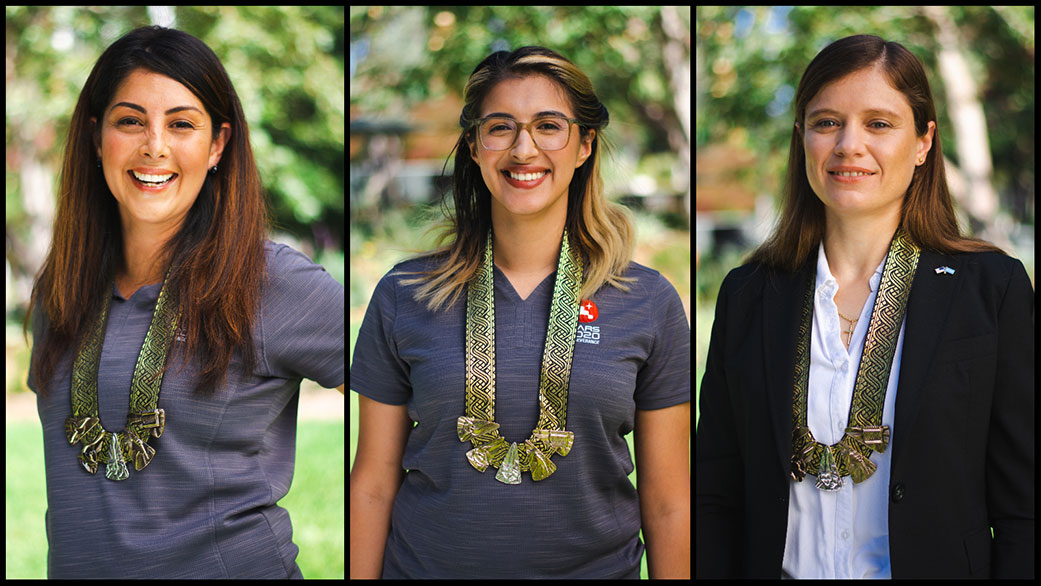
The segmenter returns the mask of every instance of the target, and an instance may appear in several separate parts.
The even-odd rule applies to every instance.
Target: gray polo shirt
[[[336,387],[344,381],[344,288],[321,267],[288,246],[266,242],[268,276],[254,333],[259,361],[255,375],[243,381],[240,355],[233,354],[224,388],[211,398],[197,395],[190,383],[198,369],[194,361],[179,372],[184,360],[175,341],[170,366],[163,379],[158,406],[166,411],[166,426],[162,437],[149,440],[157,455],[142,472],[129,467],[130,478],[119,482],[106,479],[103,463],[95,476],[85,471],[76,459],[83,445],[68,445],[63,421],[70,416],[70,355],[60,362],[48,395],[37,399],[43,429],[48,503],[48,578],[301,578],[288,512],[276,504],[290,489],[294,465],[297,410],[301,378],[311,379],[326,387]],[[131,377],[162,286],[157,283],[137,290],[128,301],[114,289],[98,375],[100,417],[105,430],[122,431],[127,417]],[[40,339],[47,316],[34,313],[34,339]]]
[[[638,578],[643,547],[638,535],[641,524],[637,493],[627,476],[634,470],[625,437],[633,428],[636,409],[654,410],[690,401],[690,331],[681,302],[673,286],[655,271],[632,262],[626,275],[639,279],[627,294],[607,285],[584,308],[577,335],[568,396],[567,429],[576,435],[570,454],[552,456],[557,472],[536,483],[526,471],[519,486],[497,482],[493,466],[481,474],[468,463],[465,453],[473,446],[458,439],[455,422],[464,413],[465,359],[465,294],[451,310],[432,313],[411,298],[415,287],[399,284],[405,275],[387,274],[375,288],[354,350],[350,388],[383,404],[408,405],[408,414],[418,425],[410,432],[403,458],[406,477],[395,499],[384,557],[383,578]],[[523,301],[500,270],[495,267],[496,371],[496,420],[506,441],[521,443],[530,436],[538,418],[538,386],[555,274],[548,277]],[[416,271],[430,266],[426,259],[402,262],[395,271]]]

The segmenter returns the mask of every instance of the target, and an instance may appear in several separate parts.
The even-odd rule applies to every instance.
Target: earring
[[[218,168],[215,164],[209,171],[209,172],[211,175],[215,175],[217,172]]]

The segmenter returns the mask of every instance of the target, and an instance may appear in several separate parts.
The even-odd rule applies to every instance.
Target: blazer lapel
[[[773,272],[766,281],[763,294],[763,360],[766,376],[766,393],[774,426],[773,435],[783,470],[790,472],[793,417],[792,409],[795,354],[802,301],[806,279],[815,276],[817,256],[816,249],[802,269],[796,273]]]
[[[900,447],[907,438],[920,408],[924,386],[931,369],[943,328],[948,318],[955,295],[962,286],[962,262],[959,258],[922,250],[914,278],[905,316],[905,328],[898,384],[893,435],[893,469],[897,465],[900,455]],[[938,267],[948,267],[955,270],[954,274],[935,272]]]

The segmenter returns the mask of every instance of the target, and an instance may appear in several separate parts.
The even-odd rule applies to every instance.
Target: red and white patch
[[[579,323],[592,323],[598,318],[599,312],[598,307],[592,301],[586,300],[581,302],[580,307]]]

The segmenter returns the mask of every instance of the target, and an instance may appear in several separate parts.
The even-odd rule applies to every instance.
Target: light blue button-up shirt
[[[786,542],[783,564],[783,571],[792,578],[811,579],[891,578],[888,532],[888,502],[892,440],[884,453],[872,453],[869,460],[877,466],[875,473],[861,484],[854,484],[849,476],[843,478],[842,489],[832,492],[819,491],[815,486],[816,477],[808,474],[802,482],[791,481]],[[839,318],[834,300],[839,285],[830,271],[823,245],[819,246],[811,339],[807,421],[814,438],[823,444],[833,445],[841,439],[847,426],[853,391],[871,315],[882,274],[884,258],[869,281],[871,291],[862,309],[847,350],[842,341],[843,322]],[[893,428],[896,395],[906,320],[901,326],[884,401],[883,424]]]

